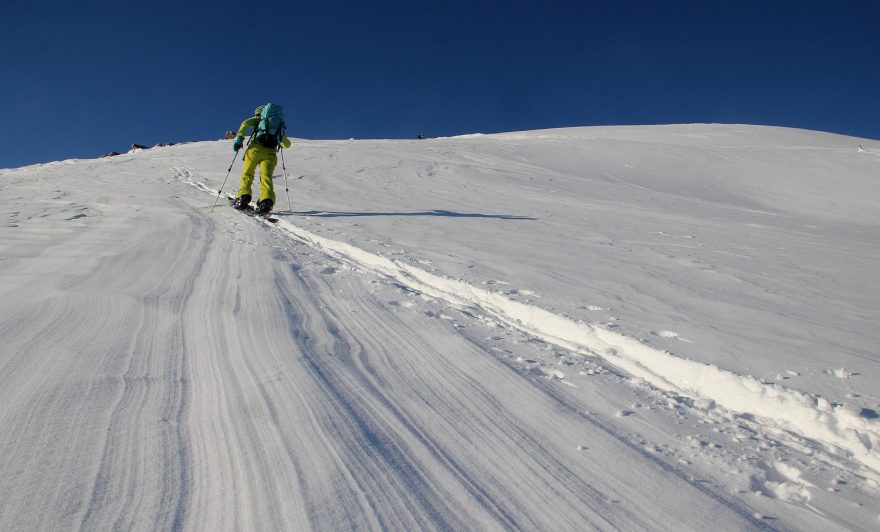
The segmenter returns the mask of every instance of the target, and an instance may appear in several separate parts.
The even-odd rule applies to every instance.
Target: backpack
[[[255,141],[268,148],[277,149],[284,137],[286,127],[284,121],[283,108],[277,104],[267,103],[262,109],[260,116],[260,120],[255,133]]]

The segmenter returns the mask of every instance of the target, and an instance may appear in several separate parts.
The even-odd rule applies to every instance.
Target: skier
[[[257,213],[266,216],[270,213],[275,203],[275,195],[272,178],[277,162],[276,151],[282,147],[287,149],[292,145],[291,141],[284,132],[283,115],[281,119],[281,129],[268,134],[261,130],[261,125],[267,122],[262,109],[273,107],[273,103],[255,108],[254,117],[242,121],[232,148],[237,152],[242,148],[245,135],[248,129],[253,128],[253,132],[244,155],[244,166],[239,189],[234,204],[235,209],[247,210],[252,198],[251,194],[255,171],[259,165],[261,177],[258,202],[256,208]],[[280,111],[280,107],[275,104],[274,108]]]

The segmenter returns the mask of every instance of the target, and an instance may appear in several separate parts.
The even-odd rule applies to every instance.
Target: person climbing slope
[[[244,156],[244,166],[238,191],[233,207],[240,210],[248,210],[252,195],[252,188],[256,167],[260,168],[260,184],[258,200],[256,206],[256,212],[262,215],[269,215],[275,203],[275,195],[273,183],[273,173],[277,163],[277,150],[284,148],[289,148],[292,144],[291,140],[286,136],[283,109],[280,105],[269,103],[255,109],[254,116],[245,120],[241,124],[232,148],[237,152],[242,148],[247,130],[253,128]]]

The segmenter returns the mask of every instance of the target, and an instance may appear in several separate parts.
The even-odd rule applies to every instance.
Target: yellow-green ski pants
[[[260,166],[260,187],[258,201],[266,199],[271,199],[275,204],[275,195],[272,176],[277,163],[277,158],[275,150],[255,143],[246,150],[244,157],[244,166],[237,197],[247,194],[252,196],[252,186],[254,179],[256,167]]]

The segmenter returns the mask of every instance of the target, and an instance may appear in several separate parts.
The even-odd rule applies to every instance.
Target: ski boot
[[[256,208],[256,213],[267,218],[271,212],[273,205],[273,201],[268,198],[258,201]]]
[[[251,199],[251,195],[245,194],[237,198],[236,198],[233,204],[233,207],[238,210],[248,210],[250,206],[249,206]]]

